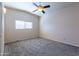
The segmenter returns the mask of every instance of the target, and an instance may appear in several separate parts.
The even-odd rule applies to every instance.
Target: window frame
[[[30,21],[15,20],[15,28],[19,30],[19,29],[32,29],[33,28],[33,22]],[[23,25],[23,28],[20,28],[20,26],[22,26]],[[22,23],[24,23],[24,24],[22,24]],[[21,22],[23,22],[21,23]],[[19,22],[20,22],[20,23]],[[21,24],[20,24],[21,23]],[[22,25],[21,24],[22,24]],[[30,27],[29,26],[30,26]]]

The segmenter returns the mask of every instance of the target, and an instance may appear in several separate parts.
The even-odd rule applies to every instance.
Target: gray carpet
[[[51,40],[36,38],[38,39],[31,39],[18,42],[7,44],[5,46],[5,52],[4,56],[79,56],[79,48],[77,47],[68,45],[54,41],[51,41]]]

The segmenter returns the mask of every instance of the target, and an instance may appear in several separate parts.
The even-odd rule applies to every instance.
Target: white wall
[[[38,37],[39,27],[39,17],[37,16],[24,11],[11,8],[6,8],[5,22],[5,43],[12,42],[19,40],[29,39],[30,38],[34,38]],[[33,28],[29,30],[30,29],[16,29],[15,22],[17,20],[21,20],[27,22],[32,22],[33,24]]]
[[[4,23],[3,19],[4,21],[3,16],[4,18],[3,14],[4,16],[3,9],[3,5],[0,1],[0,55],[2,56],[4,52],[4,27],[3,29],[4,25],[3,23]]]
[[[40,37],[46,38],[52,40],[53,40],[64,43],[72,45],[77,46],[79,47],[79,4],[74,4],[76,5],[72,5],[65,8],[63,8],[53,13],[53,12],[46,14],[41,17],[40,24]]]
[[[2,12],[1,14],[2,9],[1,4],[0,2],[0,53],[1,53],[1,47],[2,43],[1,45],[2,37],[1,38],[2,35],[2,14],[1,16]],[[0,54],[0,55],[1,55],[1,54]]]

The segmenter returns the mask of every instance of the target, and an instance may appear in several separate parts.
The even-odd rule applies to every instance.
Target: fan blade
[[[37,10],[37,9],[33,11],[34,12],[38,11]]]
[[[50,8],[50,5],[46,5],[46,6],[43,7],[45,8]]]
[[[42,11],[43,15],[45,12],[43,9]]]
[[[32,3],[37,7],[39,6],[35,3]]]

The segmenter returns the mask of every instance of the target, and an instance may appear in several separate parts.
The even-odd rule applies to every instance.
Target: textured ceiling
[[[5,2],[4,4],[7,6],[19,9],[27,11],[40,16],[44,15],[40,12],[39,11],[33,12],[32,11],[36,9],[36,6],[33,5],[33,2]],[[78,4],[78,2],[41,2],[42,5],[48,5],[48,4],[52,7],[45,9],[45,13],[46,12],[45,14],[50,13],[52,12],[52,13],[63,8],[65,8],[73,4]],[[37,2],[35,3],[39,5],[39,2]]]

